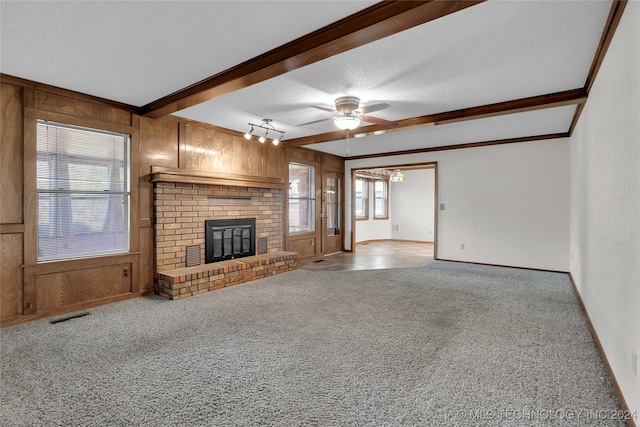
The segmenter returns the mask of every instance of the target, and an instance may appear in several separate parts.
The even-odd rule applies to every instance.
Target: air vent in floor
[[[50,324],[55,324],[67,321],[73,319],[83,317],[91,314],[88,312],[83,312],[85,313],[81,313],[53,320],[50,321]]]

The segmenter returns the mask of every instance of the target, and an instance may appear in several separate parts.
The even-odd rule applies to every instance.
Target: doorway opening
[[[355,253],[359,244],[374,241],[391,241],[433,244],[433,258],[437,260],[438,201],[437,186],[437,162],[384,166],[373,168],[351,169],[351,251]],[[389,178],[395,172],[405,176],[403,181],[393,181]]]

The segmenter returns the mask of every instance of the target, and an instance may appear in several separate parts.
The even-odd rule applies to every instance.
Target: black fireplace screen
[[[255,230],[256,218],[245,218],[241,219],[205,220],[205,263],[210,263],[218,261],[238,258],[242,257],[255,255]]]

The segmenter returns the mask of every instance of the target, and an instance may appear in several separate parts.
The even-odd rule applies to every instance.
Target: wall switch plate
[[[465,249],[465,244],[463,243],[460,244],[460,249],[463,250]]]
[[[634,376],[637,376],[637,354],[635,350],[632,350],[632,359],[631,357],[632,365],[632,371]]]
[[[446,204],[442,203],[440,205],[440,210],[443,211],[445,210],[445,205]]]

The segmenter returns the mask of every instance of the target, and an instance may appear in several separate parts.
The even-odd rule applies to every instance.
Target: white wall
[[[387,240],[392,238],[390,220],[374,220],[371,218],[367,220],[359,220],[356,224],[356,243],[374,240]]]
[[[421,169],[419,170],[404,170],[405,182],[390,183],[390,216],[391,224],[397,224],[399,230],[395,231],[392,226],[391,235],[392,239],[434,242],[434,212],[435,178],[434,169]]]
[[[640,376],[634,376],[631,369],[632,351],[640,355],[640,2],[629,0],[571,140],[571,225],[570,229],[571,273],[629,408],[640,413]]]
[[[346,176],[350,176],[350,169],[430,162],[438,162],[438,203],[445,203],[445,210],[438,213],[437,248],[438,259],[443,259],[563,271],[569,270],[569,139],[550,140],[443,151],[381,158],[346,161]],[[350,249],[351,223],[347,222],[345,229],[346,237],[345,246]],[[351,217],[351,201],[346,200],[346,219]],[[345,190],[348,200],[351,196],[351,183],[347,181]],[[459,249],[462,242],[466,249]]]

